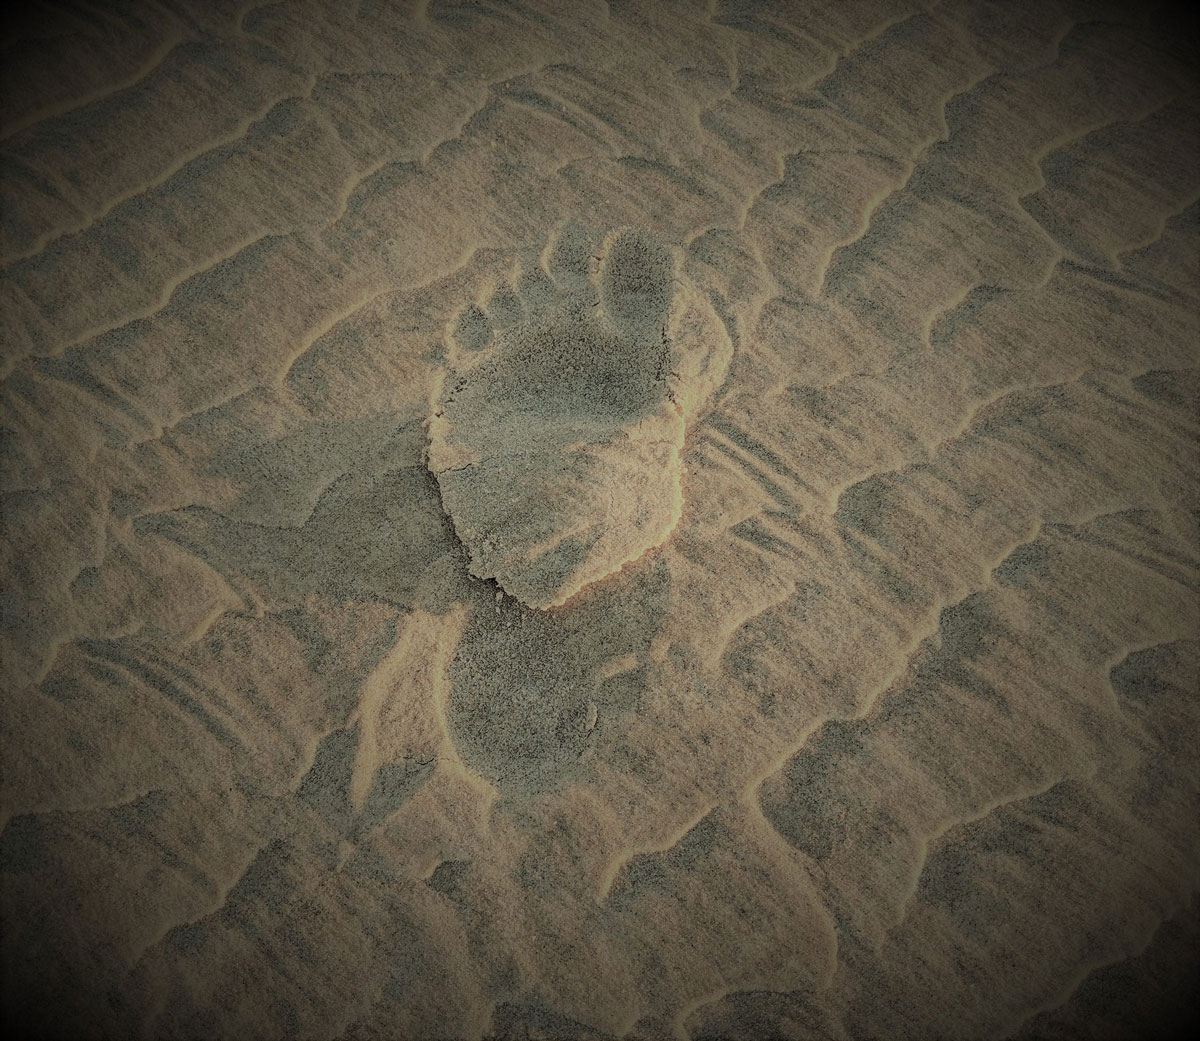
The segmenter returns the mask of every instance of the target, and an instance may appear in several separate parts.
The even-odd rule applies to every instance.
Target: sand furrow
[[[119,207],[151,191],[167,184],[192,164],[217,151],[231,147],[246,137],[254,126],[283,104],[309,97],[319,79],[312,77],[306,90],[273,98],[262,110],[247,117],[227,136],[206,143],[180,157],[170,166],[151,179],[132,188],[125,193],[112,198],[100,209],[80,214],[81,219],[79,223],[49,230],[41,234],[23,252],[0,257],[0,265],[6,266],[35,258],[61,238],[71,235],[86,234]]]
[[[952,102],[968,96],[981,85],[990,81],[996,74],[996,70],[991,69],[949,94],[940,102],[943,131],[942,135],[917,144],[914,151],[904,160],[909,166],[902,180],[895,186],[872,198],[863,214],[858,228],[852,237],[831,248],[824,262],[814,274],[814,296],[826,296],[829,272],[835,265],[838,253],[844,250],[852,250],[856,244],[870,234],[872,223],[891,201],[907,191],[924,163],[935,149],[951,140],[953,132],[946,119],[947,108]]]
[[[716,809],[717,803],[704,805],[699,811],[693,813],[684,824],[678,827],[653,846],[627,849],[617,852],[600,876],[597,887],[596,900],[601,905],[608,900],[619,875],[637,857],[660,853],[666,853],[683,841],[696,827]]]
[[[1028,211],[1025,200],[1047,186],[1044,167],[1050,158],[1079,144],[1098,132],[1107,130],[1119,124],[1132,125],[1146,120],[1179,100],[1179,96],[1173,96],[1164,101],[1159,101],[1127,118],[1103,118],[1094,120],[1046,142],[1029,159],[1035,168],[1038,181],[1033,190],[1018,196],[1017,202]]]
[[[52,107],[38,111],[0,128],[0,141],[8,140],[25,131],[44,123],[63,118],[129,89],[146,79],[185,40],[179,29],[162,41],[138,70],[129,78]]]
[[[918,855],[910,883],[902,895],[897,919],[891,931],[899,930],[903,925],[917,897],[932,847],[941,843],[953,844],[953,834],[955,830],[980,821],[994,813],[1036,799],[1069,780],[1076,781],[1088,779],[1058,777],[1028,789],[1002,796],[986,806],[976,808],[969,816],[947,820],[934,830],[919,839]],[[880,947],[887,943],[887,935],[880,942]]]
[[[156,300],[146,309],[130,315],[125,315],[115,323],[88,329],[66,342],[55,344],[48,356],[59,357],[86,344],[90,343],[107,334],[126,328],[135,323],[149,320],[167,307],[178,290],[189,281],[205,274],[240,255],[252,247],[273,237],[256,234],[235,243],[226,250],[214,257],[210,257],[200,264],[176,275],[162,286]]]
[[[906,678],[923,651],[937,636],[947,615],[964,606],[974,597],[993,588],[996,574],[1041,537],[1046,523],[1039,521],[1034,524],[1032,532],[1001,550],[995,559],[981,568],[982,581],[979,585],[961,588],[926,613],[923,623],[915,628],[907,644],[900,650],[897,663],[869,695],[860,698],[858,710],[851,716],[833,716],[813,721],[805,733],[755,776],[754,780],[742,791],[743,801],[755,801],[764,783],[781,772],[789,762],[797,758],[824,726],[861,723],[875,718],[885,706],[886,699]],[[1080,519],[1074,523],[1080,527],[1124,510],[1103,512]]]
[[[808,85],[809,90],[818,91],[824,82],[834,74],[840,64],[851,59],[861,50],[914,19],[921,18],[925,11],[919,9],[903,14],[899,14],[883,20],[865,35],[847,42],[837,54],[830,69],[819,74],[817,78]]]

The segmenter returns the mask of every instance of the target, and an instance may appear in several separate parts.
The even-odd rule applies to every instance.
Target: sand
[[[159,2],[27,6],[4,30],[0,132],[0,376],[3,1000],[6,1023],[28,1037],[241,1039],[1076,1039],[1174,1036],[1194,1013],[1200,925],[1200,91],[1186,25],[1134,5],[1090,3],[696,2]]]

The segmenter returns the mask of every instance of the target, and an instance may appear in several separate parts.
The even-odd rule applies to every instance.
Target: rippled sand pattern
[[[8,1025],[62,1037],[409,1039],[1074,1039],[1170,1036],[1186,1015],[1200,932],[1200,193],[1197,74],[1188,33],[1129,4],[1004,2],[283,2],[168,1],[28,7],[3,34],[0,247],[3,755],[3,986]],[[465,373],[456,427],[468,454],[506,453],[520,509],[502,509],[508,469],[462,491],[448,517],[430,444],[445,387]],[[570,582],[543,570],[513,597],[473,558],[493,530],[531,560],[566,546]],[[596,343],[633,344],[626,397],[589,412],[613,354],[568,372],[580,328]],[[582,228],[651,240],[672,281],[641,286],[634,261],[612,268]],[[688,372],[646,368],[642,348],[672,360],[689,334],[710,353]],[[569,498],[554,481],[602,441],[607,462],[578,464]],[[709,325],[662,317],[682,293]],[[520,351],[553,341],[545,365]]]

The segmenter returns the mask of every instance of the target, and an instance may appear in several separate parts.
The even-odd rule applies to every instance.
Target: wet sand
[[[28,1036],[269,1039],[1074,1039],[1176,1036],[1191,1015],[1200,936],[1200,90],[1185,27],[1125,4],[604,2],[162,3],[37,5],[5,28],[0,136],[0,389],[3,993],[6,1022]]]

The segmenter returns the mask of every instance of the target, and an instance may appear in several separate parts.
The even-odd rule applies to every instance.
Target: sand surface
[[[25,6],[2,38],[0,361],[3,997],[8,1023],[46,1036],[235,1039],[1082,1039],[1168,1036],[1185,1018],[1200,929],[1200,193],[1197,73],[1187,29],[1130,4],[1009,2],[284,2],[78,2]]]

